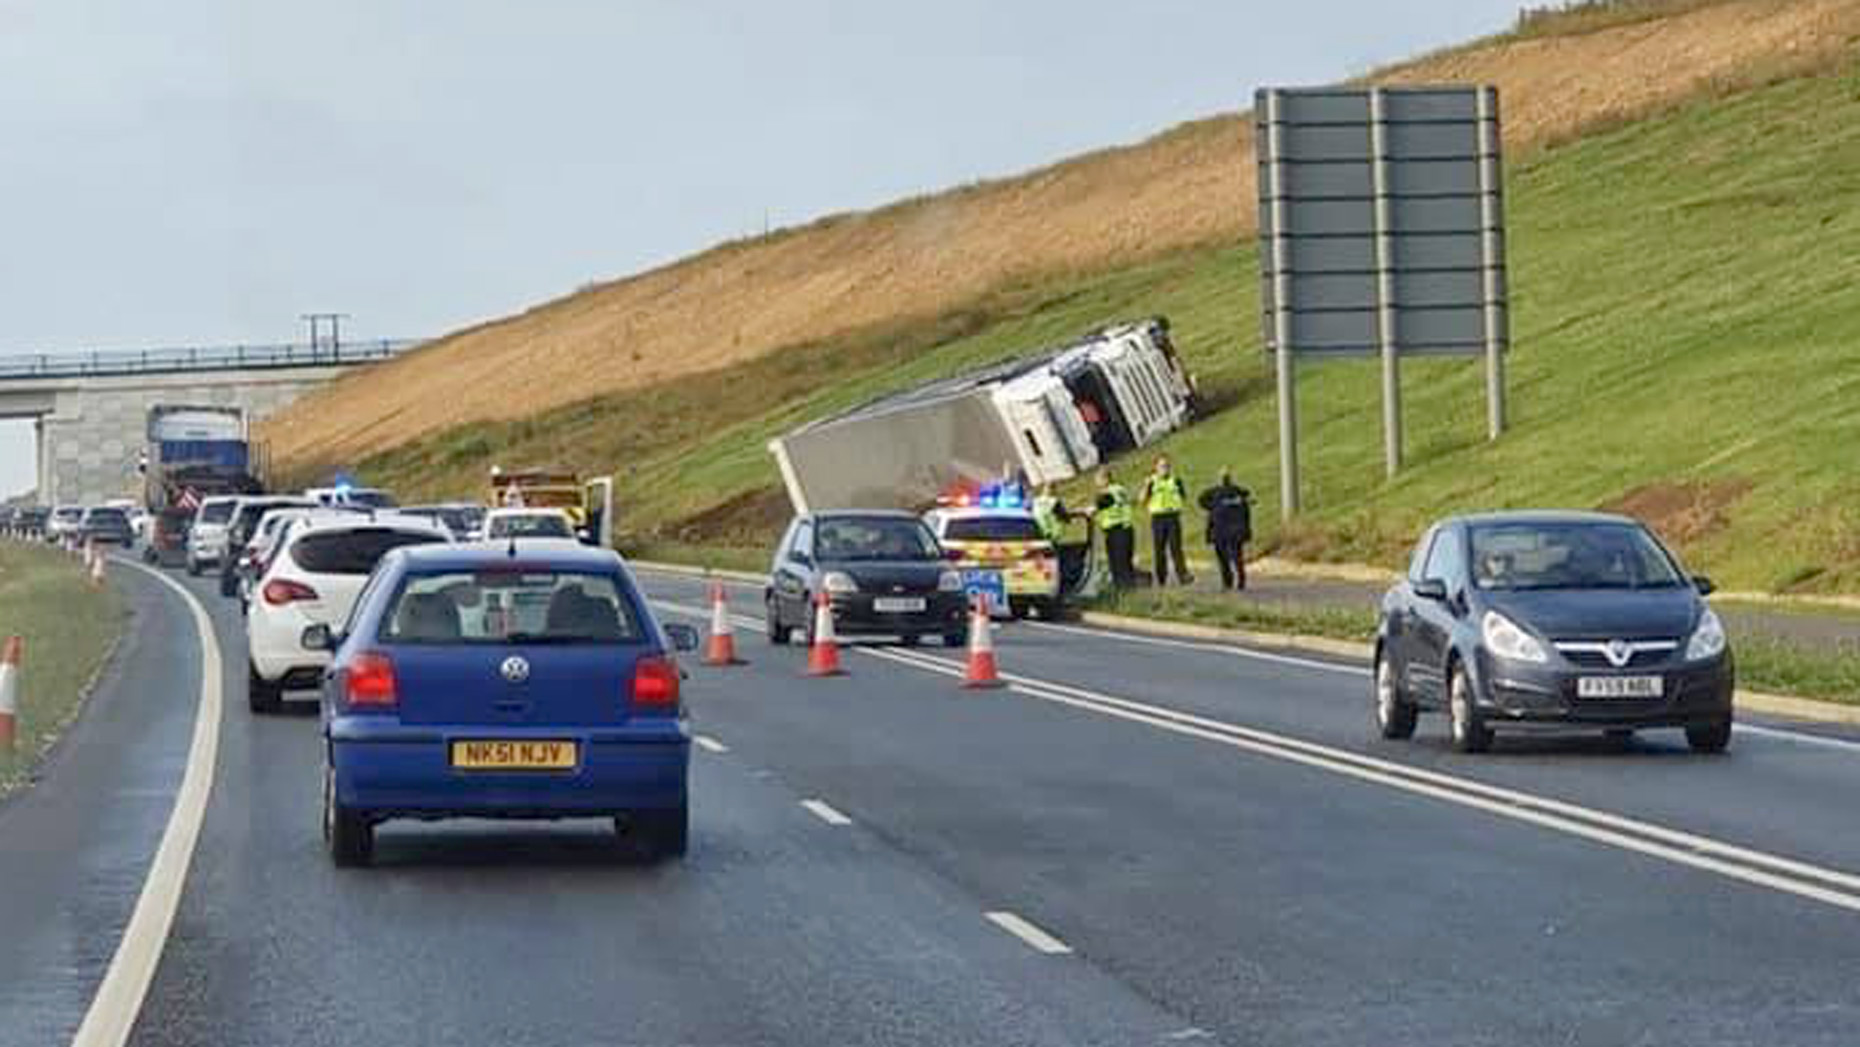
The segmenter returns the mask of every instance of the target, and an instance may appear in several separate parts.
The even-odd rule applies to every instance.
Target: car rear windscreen
[[[573,533],[566,519],[556,514],[520,514],[498,517],[492,520],[487,537],[495,539],[507,538],[546,537],[573,538]]]
[[[632,605],[610,574],[522,569],[472,572],[449,572],[409,575],[387,613],[380,634],[382,640],[395,643],[435,645],[466,644],[602,644],[639,642],[645,634]]]
[[[945,529],[945,539],[953,541],[1031,541],[1042,540],[1043,536],[1034,520],[1027,517],[1001,516],[997,517],[982,517],[950,520]]]
[[[316,532],[302,536],[291,547],[290,558],[303,570],[311,573],[365,575],[371,573],[383,555],[397,547],[444,542],[443,537],[429,533],[382,528],[357,528]]]
[[[114,509],[93,509],[86,515],[85,522],[90,525],[97,526],[114,526],[118,525],[127,526],[128,520],[127,516],[123,511]]]
[[[224,524],[230,519],[235,502],[230,501],[222,502],[209,502],[200,509],[200,522],[211,524]]]

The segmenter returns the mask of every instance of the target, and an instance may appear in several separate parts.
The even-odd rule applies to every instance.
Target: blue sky
[[[1323,83],[1434,47],[1504,29],[1518,0],[1346,0],[1108,3],[1050,0],[623,2],[619,0],[353,0],[148,3],[137,0],[0,0],[0,353],[300,338],[303,311],[343,310],[355,337],[431,335],[682,255],[723,238],[1018,170],[1246,104],[1257,85]],[[31,486],[31,424],[0,421],[0,493]]]

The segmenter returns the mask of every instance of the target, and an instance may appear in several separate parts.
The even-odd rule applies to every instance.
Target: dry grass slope
[[[1197,245],[1231,242],[1253,233],[1254,159],[1247,116],[1227,114],[1182,125],[1139,144],[1089,154],[1028,173],[719,247],[671,265],[585,290],[513,317],[462,331],[398,362],[356,374],[293,406],[263,427],[277,461],[290,472],[355,460],[464,423],[525,417],[568,403],[725,366],[790,347],[940,315],[1015,284],[1104,270]],[[1701,92],[1812,66],[1860,34],[1860,0],[1655,0],[1656,18],[1622,18],[1623,3],[1592,5],[1566,15],[1568,33],[1547,17],[1521,33],[1406,63],[1372,78],[1391,83],[1474,81],[1498,84],[1504,101],[1508,148],[1515,153],[1666,108]]]

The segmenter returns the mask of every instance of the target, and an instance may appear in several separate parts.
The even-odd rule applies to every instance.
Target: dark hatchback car
[[[126,547],[134,543],[134,531],[126,511],[120,508],[104,507],[94,507],[85,510],[77,532],[80,540],[120,545]]]
[[[892,635],[911,645],[925,636],[941,636],[947,646],[960,646],[966,638],[965,597],[961,578],[927,526],[914,514],[891,511],[844,510],[803,515],[792,521],[775,555],[765,596],[768,634],[771,641],[782,645],[797,631],[811,643],[814,631],[815,601],[823,591],[830,603],[836,635]]]
[[[1454,747],[1467,753],[1486,750],[1497,730],[1594,728],[1622,738],[1641,728],[1683,728],[1694,750],[1719,753],[1730,743],[1734,663],[1719,619],[1702,598],[1712,590],[1709,580],[1685,575],[1674,556],[1640,523],[1627,517],[1587,513],[1517,512],[1450,518],[1432,527],[1414,551],[1408,574],[1383,597],[1376,643],[1375,696],[1377,725],[1385,738],[1411,737],[1419,711],[1446,710]]]

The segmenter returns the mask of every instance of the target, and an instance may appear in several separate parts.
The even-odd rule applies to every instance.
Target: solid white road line
[[[852,824],[852,819],[842,813],[823,801],[816,799],[807,799],[800,802],[801,806],[827,824],[833,826],[844,826]]]
[[[1794,730],[1776,728],[1739,722],[1734,729],[1739,733],[1745,733],[1803,744],[1852,752],[1860,752],[1860,742]]]
[[[1072,949],[1062,941],[1021,917],[1009,911],[991,911],[984,914],[987,920],[1019,939],[1037,952],[1048,955],[1063,955],[1072,953]]]
[[[1054,623],[1028,621],[1021,623],[1033,629],[1099,638],[1108,638],[1136,644],[1197,650],[1307,669],[1367,677],[1372,674],[1364,667],[1255,650],[1230,644],[1150,636],[1094,627],[1071,626]]]
[[[169,819],[135,907],[105,975],[72,1042],[73,1047],[120,1047],[127,1042],[156,970],[176,912],[206,812],[214,776],[222,709],[222,658],[210,618],[198,599],[176,581],[132,561],[119,560],[120,564],[141,571],[177,592],[190,608],[201,646],[201,679],[195,723],[186,766]]]
[[[694,736],[693,741],[701,748],[708,752],[715,754],[729,753],[729,747],[715,738],[700,734]]]
[[[1015,693],[1222,744],[1238,749],[1471,808],[1860,913],[1860,875],[1775,855],[1588,807],[1492,785],[1083,689],[1002,673]],[[890,650],[868,650],[874,656],[951,676],[960,675],[961,666],[934,656]]]
[[[1860,913],[1860,876],[1590,808],[1218,720],[1049,681],[1002,673],[1016,693],[1155,727],[1464,806]],[[1049,629],[1173,646],[1200,647],[1308,667],[1366,675],[1364,670],[1218,645],[1201,644],[1053,625]],[[854,647],[858,653],[950,676],[961,676],[961,664],[920,652],[888,648]],[[1803,742],[1846,746],[1851,743],[1759,726],[1753,732]],[[669,609],[699,615],[700,611],[668,604]]]

